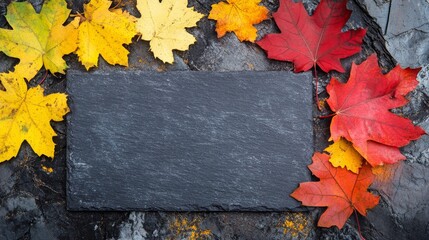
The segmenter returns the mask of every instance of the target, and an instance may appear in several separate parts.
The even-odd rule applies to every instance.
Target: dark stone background
[[[360,239],[355,218],[351,217],[341,231],[336,228],[324,229],[315,227],[321,209],[310,208],[305,212],[225,213],[127,212],[70,212],[66,210],[65,193],[66,172],[65,149],[66,145],[65,122],[53,124],[58,134],[55,160],[36,156],[28,145],[24,144],[17,158],[0,165],[0,239],[189,239]],[[396,64],[394,57],[405,66],[427,66],[420,74],[420,86],[410,96],[411,103],[397,112],[409,117],[429,132],[429,65],[427,46],[427,0],[412,1],[366,0],[349,0],[348,8],[355,10],[346,28],[367,27],[368,31],[361,53],[343,61],[344,66],[349,69],[352,61],[361,62],[371,53],[376,52],[380,60],[380,65],[387,71]],[[427,135],[403,149],[408,159],[402,164],[391,167],[390,174],[386,174],[373,185],[374,192],[381,194],[381,204],[370,211],[367,218],[359,217],[362,235],[367,239],[427,239],[429,235],[429,139]],[[232,33],[218,40],[214,28],[214,22],[203,18],[196,27],[190,30],[198,39],[188,52],[175,52],[175,65],[164,65],[158,60],[154,60],[146,42],[140,41],[129,46],[130,54],[130,68],[152,71],[189,70],[229,71],[234,70],[274,70],[291,71],[292,64],[268,60],[264,52],[254,44],[239,42]],[[315,116],[327,114],[314,109],[315,148],[320,151],[327,145],[329,120],[320,120]],[[404,20],[388,26],[398,27],[400,33],[395,32],[391,35],[383,27],[396,2],[400,2],[401,10],[396,13],[409,16]],[[48,93],[65,91],[66,77],[55,78],[51,76],[42,84]],[[217,0],[189,0],[190,6],[195,6],[197,11],[208,14],[211,5]],[[322,97],[326,97],[325,87],[331,75],[346,80],[347,74],[333,73],[329,75],[319,72],[323,82],[318,90]],[[272,20],[268,20],[258,25],[259,37],[277,30]],[[0,54],[1,71],[10,70],[17,61]],[[134,0],[123,0],[118,4],[138,16]],[[109,65],[100,59],[100,67],[96,70],[105,72],[124,68]],[[72,54],[67,58],[72,69],[85,71]],[[278,7],[278,0],[262,0],[263,4],[273,11]],[[69,5],[76,11],[81,11],[83,0],[77,0]],[[310,12],[318,0],[304,0]],[[44,74],[43,69],[29,85],[35,86]],[[4,8],[11,0],[0,2],[0,12],[5,13]],[[39,10],[43,0],[30,0]],[[45,172],[44,167],[52,167],[53,173]],[[1,18],[0,25],[7,28],[6,22]],[[394,41],[398,36],[403,38],[399,41]],[[389,41],[387,49],[384,38]],[[421,4],[414,8],[415,3]]]

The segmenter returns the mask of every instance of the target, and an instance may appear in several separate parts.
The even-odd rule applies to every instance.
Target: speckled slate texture
[[[299,203],[288,196],[301,182],[311,180],[306,167],[311,161],[313,146],[311,73],[295,74],[288,72],[208,72],[182,71],[161,73],[140,71],[121,71],[97,73],[85,73],[69,70],[67,91],[69,95],[71,112],[68,116],[67,151],[68,176],[67,183],[67,204],[69,210],[151,210],[174,211],[273,211],[290,210],[299,207]]]

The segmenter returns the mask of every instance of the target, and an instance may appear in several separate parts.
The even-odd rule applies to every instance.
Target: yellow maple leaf
[[[190,8],[187,7],[187,0],[162,0],[162,3],[158,0],[137,0],[137,7],[142,16],[137,22],[137,30],[141,33],[141,37],[143,40],[150,41],[150,48],[156,58],[158,58],[164,62],[170,63],[174,63],[173,51],[174,49],[184,51],[188,49],[190,45],[196,41],[195,37],[186,31],[185,28],[194,27],[196,24],[204,15],[197,12]]]
[[[227,0],[227,2],[222,2],[212,5],[212,9],[208,17],[209,19],[216,20],[216,31],[219,38],[223,37],[227,32],[235,32],[235,33],[240,41],[246,41],[255,42],[257,35],[257,29],[252,25],[260,23],[268,18],[268,9],[258,4],[262,1],[260,0]]]
[[[37,14],[32,6],[29,2],[13,2],[8,6],[6,18],[13,30],[7,29],[0,29],[0,50],[10,57],[19,58],[20,62],[15,67],[15,71],[27,80],[31,80],[37,73],[43,65],[52,73],[63,73],[67,66],[65,61],[62,57],[67,54],[72,53],[76,48],[77,31],[75,26],[77,23],[76,19],[70,24],[63,26],[68,17],[70,12],[64,0],[51,0],[45,2],[39,15]]]
[[[43,89],[39,86],[28,89],[25,80],[14,72],[6,74],[4,73],[0,74],[0,80],[6,91],[0,91],[0,162],[8,160],[16,156],[23,141],[27,141],[37,155],[45,155],[52,158],[54,154],[55,145],[52,138],[57,135],[50,125],[50,121],[62,121],[64,116],[69,110],[67,103],[67,98],[65,94],[57,93],[44,96]]]
[[[331,156],[329,160],[334,167],[340,167],[344,168],[345,167],[349,170],[355,173],[359,173],[359,168],[361,168],[363,163],[363,158],[354,148],[351,143],[343,138],[341,137],[339,141],[335,142],[325,149],[325,151],[329,152]]]
[[[111,65],[118,64],[124,66],[128,66],[128,57],[129,51],[122,44],[130,44],[133,38],[137,33],[135,26],[136,18],[132,16],[127,12],[119,9],[113,10],[109,10],[112,2],[108,0],[91,0],[89,3],[84,5],[84,11],[83,15],[80,15],[81,23],[78,29],[78,47],[77,54],[80,60],[87,70],[92,67],[98,66],[98,58],[100,54]]]

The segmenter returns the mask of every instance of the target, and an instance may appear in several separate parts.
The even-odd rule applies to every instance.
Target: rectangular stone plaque
[[[287,72],[196,72],[190,71],[161,73],[137,71],[120,71],[105,73],[86,73],[69,71],[67,90],[69,94],[71,112],[68,116],[68,152],[67,203],[69,210],[151,210],[174,211],[275,211],[292,210],[300,205],[288,195],[302,182],[311,180],[306,167],[310,163],[313,150],[312,111],[312,78],[310,73],[299,75]]]

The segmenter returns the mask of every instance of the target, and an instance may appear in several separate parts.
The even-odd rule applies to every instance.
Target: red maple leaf
[[[346,9],[346,1],[322,0],[312,16],[308,15],[302,3],[295,3],[291,0],[280,0],[280,6],[278,10],[273,16],[281,32],[280,34],[269,34],[256,43],[261,47],[268,52],[268,58],[285,61],[292,61],[295,65],[295,72],[306,71],[317,65],[324,71],[327,72],[334,70],[341,72],[345,71],[341,64],[340,59],[350,56],[357,53],[361,50],[361,46],[362,40],[366,33],[365,29],[352,30],[345,32],[341,31],[352,12]]]
[[[335,79],[331,79],[330,83],[327,87],[327,91],[330,96],[327,100],[330,107],[335,113],[330,126],[331,132],[331,139],[338,141],[341,136],[352,142],[356,150],[373,166],[382,165],[385,163],[394,163],[405,158],[398,149],[408,144],[411,140],[415,140],[425,133],[423,129],[414,125],[410,120],[399,116],[389,111],[391,109],[403,106],[409,102],[404,96],[414,89],[418,84],[416,77],[419,69],[401,69],[399,65],[387,74],[383,75],[378,65],[376,56],[372,55],[366,61],[359,65],[353,63],[349,80],[346,84],[341,83]]]
[[[374,179],[370,166],[366,164],[360,170],[358,175],[343,168],[334,168],[329,161],[329,155],[316,152],[313,156],[313,163],[308,167],[314,175],[321,180],[318,182],[309,182],[301,183],[297,189],[290,195],[300,201],[306,206],[327,207],[326,211],[322,214],[318,222],[318,226],[325,227],[337,226],[341,229],[355,209],[362,215],[366,216],[366,210],[375,207],[379,201],[379,197],[372,194],[366,191]]]

